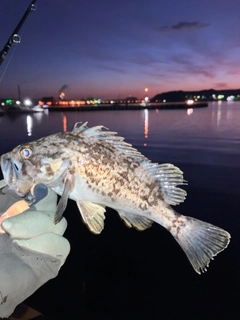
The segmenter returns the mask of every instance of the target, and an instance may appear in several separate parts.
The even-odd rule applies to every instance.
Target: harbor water
[[[195,273],[180,247],[166,230],[156,224],[144,232],[126,228],[114,210],[107,209],[105,227],[102,233],[98,236],[91,234],[81,220],[76,204],[70,199],[65,214],[69,226],[65,234],[71,245],[71,252],[57,278],[49,281],[29,298],[25,302],[53,319],[82,319],[86,320],[109,319],[134,319],[165,320],[179,319],[190,320],[240,319],[239,299],[240,295],[240,257],[239,252],[240,238],[239,233],[240,219],[240,102],[211,102],[207,108],[201,108],[182,110],[129,110],[83,112],[73,111],[20,114],[3,115],[0,119],[0,133],[1,137],[0,154],[7,152],[19,144],[34,140],[61,131],[70,131],[75,123],[88,121],[88,126],[102,125],[118,133],[153,162],[162,163],[171,163],[179,167],[184,173],[184,178],[188,181],[188,185],[184,187],[188,195],[184,203],[174,208],[180,213],[206,221],[226,229],[232,237],[229,247],[212,261],[207,272],[200,276]]]

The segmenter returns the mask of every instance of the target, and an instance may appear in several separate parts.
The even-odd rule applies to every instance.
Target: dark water
[[[65,215],[68,221],[68,228],[65,235],[70,241],[72,250],[58,277],[48,282],[27,300],[28,304],[55,319],[152,319],[156,320],[181,319],[189,320],[232,319],[240,319],[240,263],[239,252],[240,238],[239,234],[240,218],[239,214],[240,194],[240,103],[221,103],[209,104],[208,108],[188,110],[138,111],[68,112],[50,112],[46,114],[21,115],[14,117],[3,116],[0,120],[1,139],[0,154],[9,151],[18,144],[36,139],[59,131],[70,130],[76,121],[89,121],[89,126],[101,124],[125,137],[135,147],[154,162],[164,163],[169,162],[180,167],[189,183],[186,188],[188,196],[184,203],[176,207],[176,211],[213,223],[231,232],[232,240],[228,249],[218,255],[210,265],[208,272],[200,276],[195,273],[181,249],[168,232],[156,223],[148,230],[141,232],[126,228],[112,209],[107,210],[105,228],[101,235],[96,236],[90,233],[82,222],[74,202],[70,200]]]

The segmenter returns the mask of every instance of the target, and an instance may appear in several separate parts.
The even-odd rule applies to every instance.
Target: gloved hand
[[[52,278],[56,277],[60,268],[64,263],[70,251],[70,245],[67,239],[62,236],[66,229],[67,225],[65,217],[56,225],[54,223],[54,216],[57,205],[57,195],[43,184],[39,184],[34,187],[32,194],[24,198],[20,198],[15,192],[5,185],[5,181],[0,181],[0,222],[1,226],[0,231],[0,317],[8,317],[14,311],[15,307],[36,291],[41,286]]]

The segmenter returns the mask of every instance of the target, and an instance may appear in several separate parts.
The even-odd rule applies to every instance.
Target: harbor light
[[[193,99],[189,99],[185,102],[189,105],[190,105],[194,103],[194,100]]]
[[[30,99],[26,99],[25,101],[24,99],[24,105],[27,106],[31,106],[32,105],[32,101]]]
[[[227,97],[227,101],[234,101],[235,100],[235,96],[233,95]]]
[[[148,88],[145,88],[144,91],[145,91],[145,95],[144,100],[146,106],[149,100],[148,95]]]

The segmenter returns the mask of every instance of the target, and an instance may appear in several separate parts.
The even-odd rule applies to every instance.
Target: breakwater
[[[206,102],[201,102],[190,104],[188,104],[183,102],[180,102],[176,103],[150,103],[145,105],[139,104],[110,104],[90,105],[72,106],[58,105],[54,105],[49,107],[49,110],[54,111],[97,111],[118,110],[135,110],[150,109],[148,110],[155,109],[161,109],[165,110],[170,109],[182,109],[197,108],[208,107],[208,103]]]

